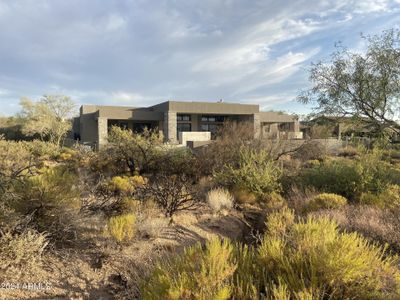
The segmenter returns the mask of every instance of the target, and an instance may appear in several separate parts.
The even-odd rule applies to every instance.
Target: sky
[[[43,94],[61,94],[70,96],[77,104],[97,104],[135,106],[148,106],[168,100],[197,101],[217,101],[259,104],[262,110],[277,110],[300,114],[308,113],[310,108],[296,102],[296,97],[300,91],[309,87],[308,72],[311,63],[328,58],[334,49],[335,41],[341,41],[350,49],[363,50],[360,34],[377,34],[386,29],[400,26],[400,0],[300,0],[296,1],[262,0],[169,0],[0,0],[0,115],[13,115],[20,110],[19,99],[25,96],[37,101]]]

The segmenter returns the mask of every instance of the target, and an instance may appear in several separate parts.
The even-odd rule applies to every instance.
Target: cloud
[[[73,0],[66,1],[32,0],[10,1],[0,0],[0,92],[0,105],[5,113],[11,114],[17,112],[19,97],[24,96],[36,98],[45,93],[62,93],[72,96],[79,103],[117,104],[143,106],[170,99],[183,100],[210,100],[222,98],[227,101],[252,101],[266,107],[282,103],[307,85],[306,69],[310,62],[328,56],[336,40],[342,40],[350,47],[358,47],[356,39],[360,31],[374,33],[399,22],[399,1],[380,0],[352,1],[343,0],[335,1],[302,0],[282,2],[275,0],[188,1],[184,0],[171,1],[117,0],[105,1],[89,0],[85,1]]]

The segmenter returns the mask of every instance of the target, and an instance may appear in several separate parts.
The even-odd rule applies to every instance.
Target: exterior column
[[[294,121],[294,132],[300,132],[300,123],[298,119]]]
[[[97,121],[98,129],[98,135],[97,146],[99,149],[106,144],[107,144],[108,140],[108,119],[103,117],[98,117]]]
[[[261,127],[260,114],[258,113],[254,113],[256,114],[253,114],[252,118],[254,129],[254,138],[260,138],[261,131]]]
[[[165,140],[171,143],[177,143],[177,116],[176,112],[171,111],[167,111],[165,112],[164,113],[164,127],[163,125],[164,131]]]

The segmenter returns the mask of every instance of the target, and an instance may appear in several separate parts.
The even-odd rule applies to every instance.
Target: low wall
[[[199,142],[210,141],[211,139],[211,132],[195,131],[191,131],[193,132],[180,132],[179,135],[179,144],[186,146],[188,141],[197,142],[195,141]]]

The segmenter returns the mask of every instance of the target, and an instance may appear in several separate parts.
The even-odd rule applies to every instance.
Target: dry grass
[[[348,231],[355,231],[360,233],[371,240],[376,241],[383,245],[387,243],[392,251],[393,250],[400,254],[400,217],[398,213],[388,210],[384,210],[370,206],[355,206],[351,205],[335,210],[323,210],[312,214],[314,215],[323,216],[327,216],[335,220],[341,229]]]
[[[228,210],[232,208],[233,206],[234,197],[232,195],[228,190],[221,188],[217,188],[208,192],[206,197],[208,205],[216,212],[220,212],[223,208]]]
[[[0,238],[0,279],[4,280],[8,276],[13,276],[14,278],[23,272],[27,273],[34,270],[39,267],[40,267],[41,263],[42,254],[48,243],[45,234],[42,234],[31,231],[27,231],[18,235],[14,235],[8,232],[1,235]]]

